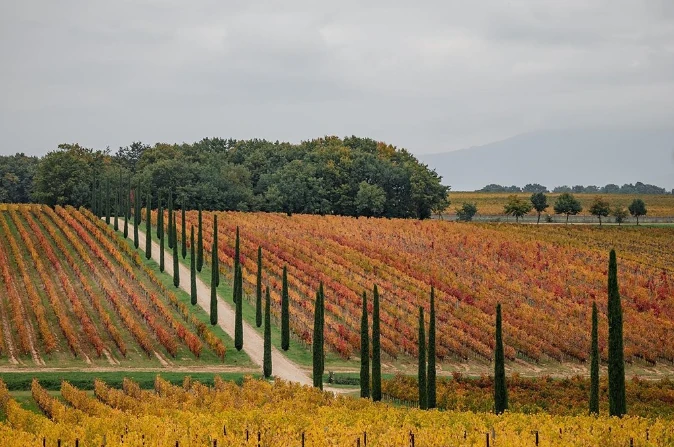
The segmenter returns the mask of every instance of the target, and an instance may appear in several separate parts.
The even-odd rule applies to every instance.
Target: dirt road
[[[299,366],[289,360],[276,348],[272,346],[272,371],[273,375],[282,379],[299,383],[305,385],[312,385],[312,381]],[[263,337],[244,320],[243,325],[243,335],[244,343],[243,350],[261,370],[263,362]],[[234,340],[235,310],[229,305],[230,299],[224,299],[218,295],[218,325]],[[198,276],[196,280],[197,288],[198,304],[208,313],[210,313],[210,286],[205,284]],[[190,294],[190,269],[179,263],[180,287]],[[173,276],[172,253],[166,248],[165,253],[165,272]],[[152,258],[158,263],[160,250],[159,244],[153,240],[152,245]],[[141,231],[139,226],[139,247],[145,247],[145,232]],[[133,227],[130,222],[129,235],[133,235]]]

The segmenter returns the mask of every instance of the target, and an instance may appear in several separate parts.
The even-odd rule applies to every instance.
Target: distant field
[[[635,198],[641,198],[646,203],[648,212],[647,216],[654,217],[674,217],[674,195],[648,195],[626,194],[573,194],[581,203],[583,207],[582,215],[590,215],[589,209],[595,197],[600,196],[608,200],[611,206],[622,205],[626,208]],[[503,214],[503,209],[506,202],[511,193],[454,192],[450,192],[451,205],[447,212],[452,213],[465,202],[472,202],[476,204],[478,210],[478,214],[489,215]],[[547,198],[550,206],[543,215],[548,214],[554,214],[553,204],[559,195],[550,193]],[[531,197],[531,193],[518,193],[517,196],[527,199]],[[530,215],[536,215],[535,211],[531,211]]]

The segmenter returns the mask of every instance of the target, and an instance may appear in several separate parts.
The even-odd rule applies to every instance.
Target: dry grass
[[[582,215],[589,215],[589,209],[595,197],[600,196],[608,200],[612,207],[622,204],[625,208],[636,198],[641,198],[646,204],[649,217],[674,217],[674,195],[648,195],[626,194],[573,194],[580,201],[583,207]],[[476,204],[479,214],[488,215],[497,215],[504,214],[503,209],[511,193],[454,192],[450,192],[451,205],[447,212],[452,213],[465,202],[472,202]],[[553,206],[556,199],[560,194],[549,193],[547,198],[550,206],[546,212],[550,214],[554,214]],[[531,197],[531,193],[517,193],[516,195],[527,200]],[[535,215],[535,211],[531,211],[531,215]]]

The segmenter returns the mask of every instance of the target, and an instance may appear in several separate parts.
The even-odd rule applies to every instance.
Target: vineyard
[[[588,446],[592,445],[613,446],[665,446],[674,443],[674,429],[669,420],[647,419],[630,416],[622,419],[602,417],[507,414],[503,416],[452,411],[422,411],[345,397],[281,381],[271,383],[249,379],[242,386],[216,379],[215,386],[211,388],[186,378],[182,386],[173,385],[157,377],[154,390],[143,390],[134,382],[126,379],[121,390],[113,388],[102,382],[96,382],[93,396],[63,381],[59,397],[51,395],[34,380],[31,393],[42,414],[23,409],[8,393],[4,383],[0,382],[0,410],[6,421],[0,424],[0,444],[16,446],[45,445],[126,446],[156,445],[163,446],[304,446],[308,447],[329,446],[470,446],[500,445],[517,446]]]
[[[133,250],[107,226],[87,211],[70,208],[24,205],[14,206],[4,205],[0,210],[0,319],[0,352],[3,360],[18,366],[71,365],[164,365],[201,362],[220,363],[225,359],[226,348],[222,339],[214,334],[172,290],[166,288]]]
[[[362,291],[370,291],[376,283],[381,297],[382,349],[390,358],[417,354],[417,306],[428,308],[431,284],[436,288],[437,355],[447,360],[488,359],[492,356],[495,303],[503,303],[506,358],[531,360],[586,361],[589,354],[591,304],[596,299],[600,312],[600,353],[605,360],[607,353],[606,292],[608,251],[614,246],[618,252],[620,287],[624,307],[626,359],[631,362],[640,359],[648,364],[674,361],[674,277],[673,230],[664,228],[573,228],[502,225],[467,225],[438,221],[426,221],[343,218],[345,217],[218,212],[218,251],[222,273],[231,277],[236,227],[240,227],[244,287],[251,296],[255,289],[258,245],[263,249],[263,281],[272,287],[273,312],[279,313],[282,269],[287,264],[291,303],[291,328],[306,344],[311,342],[314,294],[321,281],[325,286],[326,346],[347,358],[358,352]],[[213,213],[203,213],[205,257],[211,256]],[[186,214],[186,229],[198,225],[198,212],[191,211]]]

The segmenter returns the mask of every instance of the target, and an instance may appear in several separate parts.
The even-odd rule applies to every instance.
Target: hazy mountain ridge
[[[481,146],[443,153],[419,155],[418,158],[443,176],[443,183],[451,186],[454,191],[470,191],[479,189],[488,184],[515,185],[522,186],[528,183],[540,183],[550,188],[563,185],[597,185],[633,183],[638,181],[663,187],[670,190],[674,187],[674,130],[549,130],[529,133]]]

